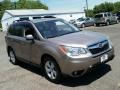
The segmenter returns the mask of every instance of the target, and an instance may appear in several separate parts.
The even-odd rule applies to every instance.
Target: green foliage
[[[99,5],[96,5],[93,9],[94,13],[106,12],[110,12],[114,10],[114,4],[109,2],[106,2]]]
[[[103,12],[111,12],[116,13],[120,11],[120,2],[110,3],[112,2],[104,2],[106,3],[102,3],[100,4],[95,6],[94,8],[90,10],[86,10],[86,15],[89,17],[94,17],[95,14]]]
[[[88,9],[90,10],[85,10],[86,16],[89,17],[94,17],[94,13],[92,9]]]
[[[116,13],[120,11],[120,2],[116,2],[115,4],[114,2],[114,8],[113,13]]]
[[[48,9],[48,7],[44,5],[38,0],[20,0],[15,4],[17,4],[16,8],[19,9],[25,9],[23,8],[30,9]]]
[[[48,9],[48,7],[40,2],[40,0],[20,0],[16,2],[11,2],[11,0],[4,0],[0,2],[0,20],[5,10],[18,9]]]

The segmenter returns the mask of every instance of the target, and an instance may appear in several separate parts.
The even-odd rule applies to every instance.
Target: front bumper
[[[75,25],[79,28],[82,28],[82,24],[77,24]]]
[[[105,55],[103,54],[108,54],[108,60],[107,60],[103,62],[102,63],[105,63],[113,59],[114,57],[114,48],[112,48],[112,49],[98,55],[90,57],[84,58],[73,58],[75,59],[71,58],[67,58],[67,60],[64,60],[64,61],[60,67],[61,69],[61,71],[63,74],[75,77],[77,76],[84,75],[88,70],[94,66],[96,66],[96,65],[101,63],[101,58],[101,56]]]

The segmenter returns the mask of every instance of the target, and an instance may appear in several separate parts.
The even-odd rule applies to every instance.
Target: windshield
[[[84,21],[86,19],[82,18],[80,18],[76,20],[80,21]]]
[[[57,37],[68,34],[73,33],[81,31],[80,30],[72,25],[63,20],[52,20],[48,21],[40,22],[35,23],[35,25],[41,34],[44,38],[52,38]]]
[[[95,18],[100,18],[104,16],[101,14],[97,14],[99,15],[95,15]]]

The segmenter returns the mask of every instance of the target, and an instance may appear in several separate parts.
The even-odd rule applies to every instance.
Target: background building
[[[10,24],[14,22],[14,21],[21,20],[28,20],[37,19],[41,17],[42,16],[48,16],[46,15],[51,16],[53,16],[64,19],[68,21],[73,20],[71,19],[76,19],[81,17],[85,17],[85,13],[83,12],[81,12],[77,10],[58,10],[54,11],[56,10],[51,10],[37,9],[23,9],[25,10],[21,9],[23,10],[5,10],[5,11],[1,20],[2,27],[3,31],[6,31]]]

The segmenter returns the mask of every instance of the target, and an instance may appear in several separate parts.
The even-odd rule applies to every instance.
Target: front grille
[[[90,52],[93,54],[97,54],[102,52],[108,49],[109,49],[109,44],[107,40],[104,41],[91,45],[88,47]]]

